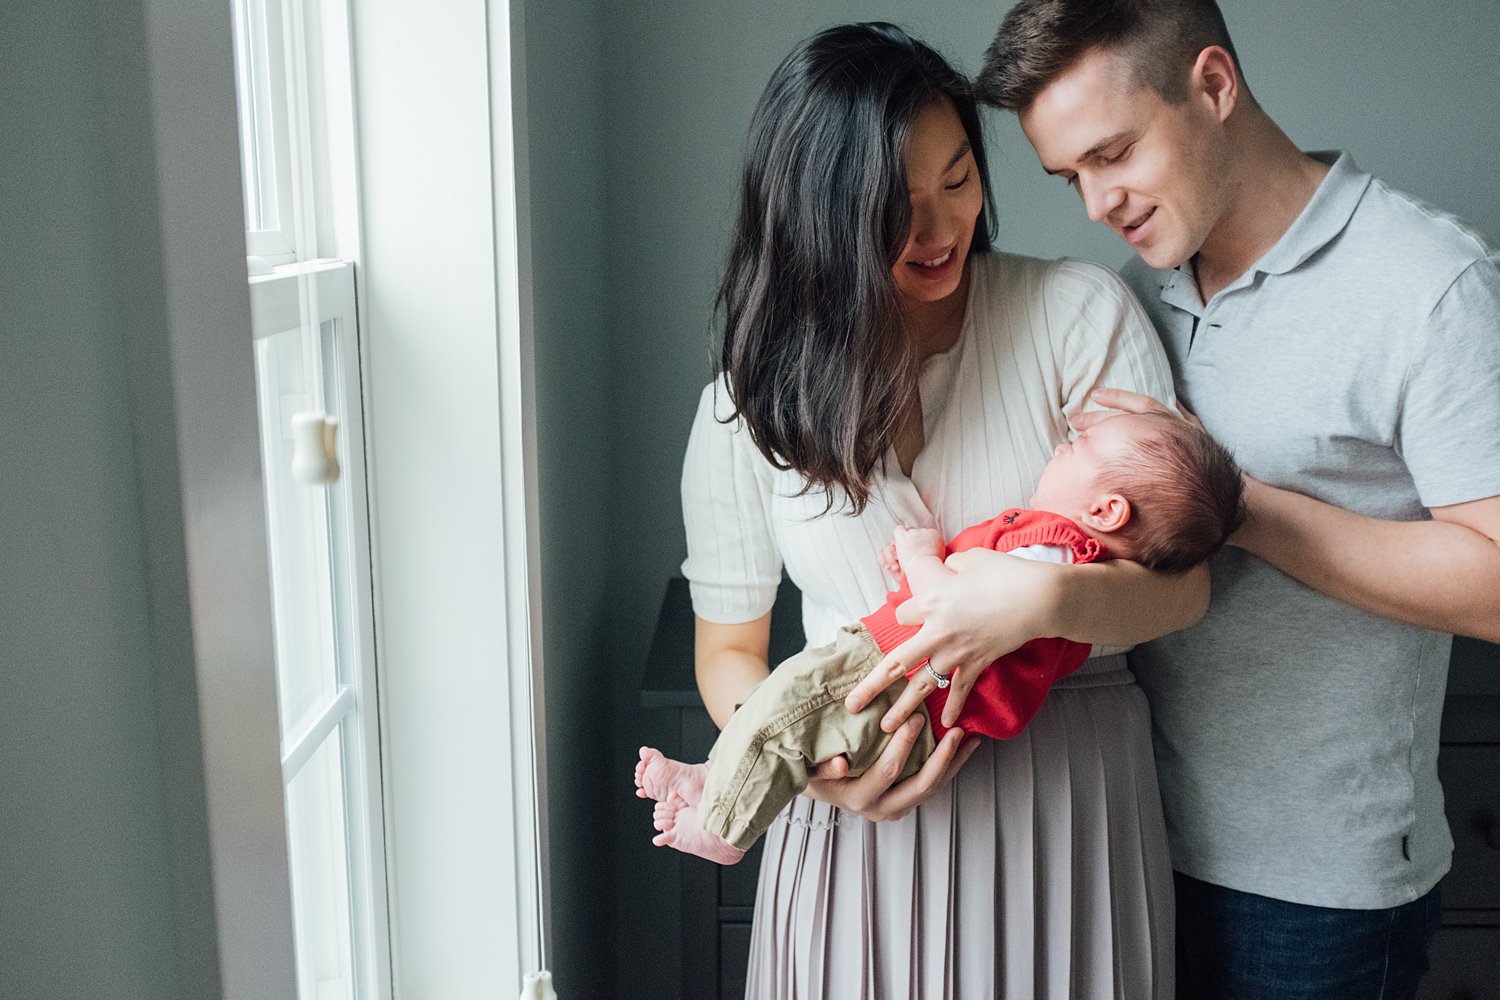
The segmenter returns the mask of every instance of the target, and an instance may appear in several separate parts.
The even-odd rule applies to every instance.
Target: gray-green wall
[[[558,972],[558,992],[569,997],[613,997],[611,839],[609,744],[612,727],[611,657],[602,643],[607,613],[607,528],[610,524],[612,380],[606,360],[611,329],[605,296],[605,263],[599,249],[604,210],[603,95],[603,32],[600,8],[591,0],[563,3],[529,0],[524,7],[534,324],[543,596],[548,798],[553,946],[550,963]]]
[[[143,529],[130,434],[118,269],[115,260],[110,152],[98,124],[107,119],[108,95],[96,73],[95,10],[75,1],[32,11],[7,8],[0,61],[0,134],[7,152],[0,159],[0,232],[6,233],[0,376],[0,553],[6,581],[0,593],[0,760],[0,891],[1,994],[20,997],[105,996],[149,998],[179,996],[183,987],[173,939],[168,823],[154,711]]]
[[[169,101],[152,88],[151,72],[186,66],[206,36],[227,40],[228,8],[198,18],[168,2],[26,1],[0,5],[0,227],[5,243],[0,274],[0,722],[0,996],[23,998],[113,997],[146,1000],[215,996],[223,986],[203,771],[194,626],[189,605],[174,407],[182,405],[167,355],[169,336],[188,322],[170,311],[164,276],[190,245],[204,265],[189,276],[211,298],[224,280],[243,290],[233,129],[195,131],[191,113],[172,123],[176,135],[153,134]],[[197,189],[186,196],[158,160],[158,144],[193,159]],[[201,314],[203,341],[217,345],[241,333],[220,322],[223,314]],[[162,18],[172,20],[175,51],[146,56]],[[224,86],[195,94],[196,110],[233,107]],[[227,211],[194,214],[221,194],[230,196]],[[245,368],[249,370],[248,309],[242,309]],[[272,859],[255,858],[241,870],[264,873]],[[284,978],[274,974],[240,981],[252,987]]]
[[[618,948],[620,935],[650,919],[649,890],[673,891],[671,866],[645,848],[649,815],[629,794],[625,774],[643,728],[636,692],[663,583],[684,557],[678,494],[679,465],[698,390],[710,378],[710,308],[732,214],[742,143],[751,110],[770,72],[796,41],[834,22],[896,20],[972,72],[1008,4],[855,2],[851,0],[598,0],[554,5],[535,0],[527,5],[539,387],[542,423],[544,532],[556,966],[570,996],[671,997],[677,942],[661,937],[650,958]],[[1383,0],[1352,6],[1274,0],[1230,1],[1224,8],[1253,92],[1304,148],[1348,148],[1361,166],[1500,237],[1500,205],[1492,182],[1499,162],[1500,10],[1489,0],[1415,4]],[[1086,220],[1073,192],[1041,172],[1012,119],[993,115],[987,121],[1002,248],[1044,256],[1075,255],[1118,265],[1128,254],[1123,242]]]

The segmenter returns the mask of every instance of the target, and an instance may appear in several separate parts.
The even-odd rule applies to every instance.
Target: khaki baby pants
[[[699,809],[700,826],[745,851],[764,834],[777,813],[806,787],[813,766],[841,754],[848,758],[850,776],[859,776],[875,763],[891,737],[879,728],[880,719],[896,702],[906,682],[892,684],[858,714],[852,714],[842,705],[845,698],[884,656],[865,626],[858,624],[842,627],[833,643],[801,652],[785,661],[749,693],[714,744]],[[936,748],[930,724],[925,725],[900,777],[915,774]]]

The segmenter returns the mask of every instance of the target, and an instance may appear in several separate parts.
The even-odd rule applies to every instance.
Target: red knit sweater
[[[1036,638],[985,667],[968,696],[956,725],[964,731],[1006,740],[1021,732],[1036,713],[1054,682],[1076,670],[1087,657],[1091,646],[1062,638]],[[1008,509],[993,519],[964,529],[948,543],[945,555],[975,547],[1005,551],[1037,544],[1071,547],[1075,565],[1110,557],[1104,548],[1071,520],[1051,512]],[[912,595],[904,576],[898,590],[889,594],[885,605],[861,620],[886,654],[916,633],[918,627],[901,625],[895,618],[895,609]],[[949,729],[940,722],[948,691],[936,689],[925,698],[937,740]],[[915,674],[924,664],[918,664],[907,676]]]

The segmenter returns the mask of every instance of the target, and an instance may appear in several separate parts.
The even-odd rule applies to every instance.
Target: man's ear
[[[1129,502],[1119,493],[1108,493],[1096,497],[1084,514],[1083,521],[1086,526],[1101,533],[1112,533],[1120,530],[1128,524],[1132,513]]]
[[[1190,72],[1189,89],[1191,97],[1202,99],[1220,122],[1226,121],[1234,109],[1240,93],[1241,81],[1233,58],[1224,47],[1213,45],[1205,48],[1200,52]]]

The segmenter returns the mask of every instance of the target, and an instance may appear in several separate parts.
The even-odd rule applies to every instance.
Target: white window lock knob
[[[338,427],[337,419],[321,412],[307,412],[293,415],[292,420],[293,453],[291,467],[293,477],[298,481],[311,486],[331,485],[339,478],[340,468],[337,456],[336,436]]]

